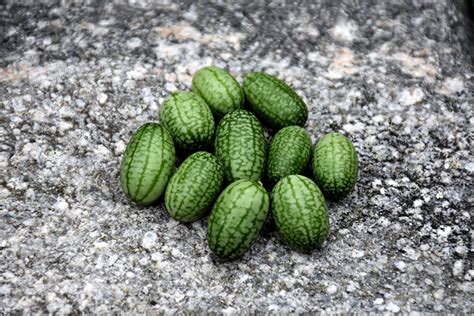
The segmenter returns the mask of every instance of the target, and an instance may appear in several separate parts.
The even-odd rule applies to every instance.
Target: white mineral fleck
[[[177,91],[177,88],[175,84],[168,82],[165,85],[165,89],[169,92],[173,92]]]
[[[347,285],[346,290],[348,292],[353,292],[357,290],[357,287],[355,283],[353,282],[351,282]]]
[[[58,124],[59,130],[62,132],[64,132],[73,128],[74,126],[72,122],[68,121],[60,121]]]
[[[439,226],[441,227],[437,229],[437,233],[439,237],[440,240],[446,240],[449,235],[450,235],[452,231],[452,227],[448,226]]]
[[[414,201],[413,206],[416,207],[421,207],[423,204],[423,200],[418,199]]]
[[[463,255],[467,253],[468,249],[467,247],[463,245],[460,245],[455,247],[455,252],[461,255]]]
[[[106,158],[110,155],[110,152],[108,148],[102,145],[98,145],[94,151],[95,154],[101,157]]]
[[[147,69],[139,65],[136,65],[133,70],[128,71],[126,74],[128,79],[137,80],[143,80],[147,71]]]
[[[392,119],[392,123],[397,124],[395,125],[400,125],[403,121],[402,117],[399,115],[394,115],[394,117]]]
[[[398,313],[400,310],[399,306],[396,304],[392,302],[390,302],[386,305],[386,309],[391,312],[396,313]]]
[[[126,44],[128,48],[133,49],[137,48],[141,46],[142,46],[142,41],[141,39],[136,37],[133,37],[128,40],[127,40]]]
[[[469,162],[465,164],[464,167],[468,172],[474,172],[474,162]]]
[[[404,272],[405,272],[406,268],[406,263],[402,261],[396,261],[395,264],[395,266],[399,271]]]
[[[351,42],[357,37],[358,33],[358,25],[351,20],[349,20],[342,17],[337,20],[337,21],[335,25],[329,30],[329,32],[333,37],[334,38],[340,41],[347,42]]]
[[[107,94],[103,93],[100,93],[97,98],[97,99],[99,103],[100,104],[104,104],[106,103],[108,98]]]
[[[359,132],[364,130],[365,126],[362,122],[358,122],[354,124],[345,124],[343,125],[343,129],[349,133]]]
[[[198,16],[198,14],[194,5],[192,5],[188,8],[190,9],[184,13],[183,16],[186,20],[190,21],[194,21],[197,20]]]
[[[331,284],[327,287],[326,292],[331,295],[336,293],[338,289],[337,285],[333,284]]]
[[[157,252],[156,252],[151,255],[151,259],[154,261],[162,261],[163,259],[163,255],[161,253]]]
[[[152,231],[149,231],[145,233],[142,239],[141,246],[146,249],[150,249],[152,248],[156,245],[157,237],[156,233]]]
[[[72,209],[68,209],[65,214],[69,219],[74,220],[78,218],[82,213],[82,210],[77,208],[70,208]]]
[[[95,249],[99,251],[100,252],[102,252],[108,249],[109,247],[108,243],[104,241],[97,241],[93,243],[95,244],[94,245]]]
[[[115,155],[121,155],[125,150],[126,149],[126,145],[124,141],[120,140],[114,144],[114,151]]]
[[[4,285],[0,286],[0,295],[1,295],[5,296],[10,294],[11,292],[11,286],[7,284],[2,284]]]
[[[399,186],[398,182],[395,181],[391,179],[390,179],[386,181],[386,184],[393,187],[397,187]]]
[[[407,106],[416,104],[422,101],[425,97],[425,95],[422,89],[418,88],[412,88],[414,87],[410,88],[403,89],[399,96],[399,100],[400,104]]]
[[[463,260],[456,260],[453,266],[453,275],[457,276],[461,274],[463,271]]]
[[[372,185],[374,188],[380,185],[382,185],[382,181],[379,179],[375,179],[374,181],[373,179]]]
[[[0,198],[3,199],[7,198],[11,193],[7,188],[3,187],[0,186]]]
[[[352,249],[351,256],[353,258],[362,258],[365,254],[365,252],[361,250],[354,249],[353,251]]]
[[[438,299],[443,299],[444,295],[444,291],[443,289],[440,289],[436,290],[433,294],[434,298],[440,300]]]
[[[63,212],[69,209],[69,204],[64,199],[60,198],[53,206],[53,208],[59,211]]]

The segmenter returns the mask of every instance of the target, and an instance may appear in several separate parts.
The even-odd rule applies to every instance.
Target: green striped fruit
[[[223,162],[225,178],[229,183],[239,179],[259,180],[262,176],[264,172],[265,156],[266,155],[265,142],[262,126],[254,115],[247,111],[239,109],[229,113],[223,117],[217,128],[215,140],[215,155]]]
[[[200,151],[191,155],[184,161],[170,180],[165,193],[165,202],[167,210],[172,217],[178,221],[187,223],[195,221],[205,216],[207,212],[213,204],[220,192],[223,180],[223,169],[221,164],[215,156],[207,152]]]
[[[145,205],[150,204],[157,200],[162,194],[173,172],[176,159],[175,149],[172,138],[168,131],[158,123],[146,123],[139,128],[134,134],[128,144],[122,159],[120,177],[121,185],[122,189],[129,199],[140,205]]]
[[[324,194],[326,198],[333,200],[339,200],[346,196],[352,189],[356,183],[358,171],[358,160],[356,151],[351,141],[341,134],[333,132],[328,134],[321,138],[315,147],[313,154],[313,159],[312,163],[313,171],[316,182]]]
[[[302,99],[296,93],[292,88],[282,81],[268,74],[261,72],[254,72],[246,75],[243,84],[244,93],[253,111],[257,117],[270,127],[276,129],[280,129],[284,127],[293,125],[304,126],[307,120],[308,114],[308,110],[306,105]]]
[[[278,231],[280,235],[290,247],[296,250],[304,252],[308,252],[322,245],[326,238],[329,232],[329,219],[325,200],[321,192],[314,182],[308,178],[301,175],[291,175],[284,178],[277,183],[273,190],[271,204],[273,217]]]
[[[254,181],[248,180],[239,180],[227,186],[218,198],[213,208],[209,219],[207,235],[208,243],[211,250],[218,256],[225,259],[234,259],[240,256],[249,249],[252,243],[258,236],[267,216],[269,208],[269,197],[262,185]]]
[[[303,127],[296,126],[290,126],[279,130],[273,139],[269,151],[267,173],[267,177],[270,182],[274,184],[284,177],[293,174],[301,174],[306,168],[310,160],[312,146],[310,137]]]
[[[178,148],[186,151],[204,147],[210,143],[214,135],[215,125],[214,119],[208,106],[202,98],[191,92],[174,92],[164,102],[160,111],[160,121],[170,132],[173,137],[175,143]]]
[[[218,67],[210,66],[201,69],[194,74],[192,82],[192,91],[202,97],[209,106],[212,112],[218,117],[222,117],[227,113],[242,107],[244,100],[244,94],[238,82],[226,71]]]

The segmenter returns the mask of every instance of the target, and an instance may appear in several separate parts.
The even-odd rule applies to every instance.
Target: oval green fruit
[[[191,92],[174,92],[164,102],[160,110],[160,122],[170,131],[175,143],[178,148],[187,151],[204,147],[210,143],[214,135],[215,125],[214,119],[208,106],[202,98]]]
[[[201,69],[194,74],[192,81],[192,91],[202,97],[209,106],[212,112],[218,117],[222,117],[227,113],[242,107],[245,98],[241,87],[237,81],[227,72],[219,67],[209,66]]]
[[[207,152],[200,151],[190,155],[181,165],[176,172],[171,178],[166,189],[165,198],[165,202],[167,210],[171,216],[178,221],[187,223],[195,221],[203,217],[212,206],[220,192],[224,177],[222,165],[215,156]]]
[[[241,179],[259,180],[262,176],[264,172],[266,151],[263,129],[260,123],[254,115],[247,111],[239,109],[229,113],[223,117],[217,128],[215,140],[215,155],[220,159],[223,164],[225,177],[228,182],[232,182]]]
[[[273,139],[269,150],[267,170],[267,179],[273,184],[277,182],[284,177],[293,174],[301,174],[306,168],[310,160],[312,143],[311,145],[311,138],[304,128],[297,126],[290,126],[279,130]]]
[[[321,192],[314,182],[308,178],[301,175],[291,175],[284,178],[277,183],[273,190],[271,203],[272,213],[277,228],[280,235],[291,248],[303,252],[308,252],[322,245],[326,238],[329,232],[329,219],[325,200]]]
[[[150,204],[157,200],[162,194],[173,172],[176,159],[175,149],[172,138],[168,131],[158,123],[146,123],[135,132],[128,144],[122,159],[120,177],[121,186],[127,197],[136,203],[143,205]]]
[[[306,105],[302,99],[296,93],[292,88],[282,81],[268,74],[261,72],[254,72],[246,75],[243,84],[243,89],[246,97],[253,111],[257,117],[270,127],[276,129],[280,129],[284,127],[293,125],[304,126],[307,120],[308,114],[308,110]]]
[[[208,225],[207,238],[210,249],[218,256],[225,259],[234,259],[240,256],[249,249],[252,243],[258,236],[267,216],[269,207],[269,198],[267,193],[263,187],[257,182],[249,180],[239,180],[227,186],[217,199],[210,216]]]
[[[358,157],[352,142],[347,138],[341,134],[333,132],[321,138],[315,147],[313,154],[312,168],[316,182],[321,189],[326,198],[333,200],[339,200],[346,196],[352,189],[356,183],[358,171]]]

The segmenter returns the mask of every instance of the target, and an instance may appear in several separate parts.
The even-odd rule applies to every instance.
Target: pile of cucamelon
[[[307,106],[294,90],[282,81],[264,72],[253,72],[244,77],[243,87],[225,70],[213,66],[200,69],[193,75],[192,92],[173,92],[162,104],[160,112],[160,123],[146,123],[135,132],[128,144],[122,160],[120,178],[122,189],[130,200],[140,205],[148,205],[158,200],[164,193],[166,209],[173,218],[186,224],[203,218],[211,211],[208,222],[207,238],[210,249],[218,256],[225,259],[234,259],[242,255],[258,236],[270,210],[280,236],[293,249],[304,252],[308,252],[320,246],[325,240],[329,232],[329,219],[325,198],[338,201],[351,191],[357,179],[358,161],[354,146],[348,138],[335,132],[323,136],[313,148],[310,137],[304,128],[308,115]],[[261,121],[275,134],[268,150]],[[175,171],[177,152],[188,156]],[[302,174],[311,166],[315,182]],[[213,144],[214,155],[202,150]],[[262,184],[262,179],[271,190],[271,197]]]

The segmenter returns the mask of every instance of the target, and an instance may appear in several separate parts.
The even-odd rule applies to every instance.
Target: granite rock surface
[[[259,1],[199,3],[167,1],[42,1],[3,1],[0,8],[0,312],[22,311],[59,313],[140,311],[249,312],[473,312],[472,222],[474,161],[473,70],[466,44],[465,15],[451,1],[307,1],[299,5]],[[127,201],[119,186],[119,162],[132,132],[145,122],[158,120],[158,112],[163,99],[174,90],[190,90],[193,72],[208,64],[226,68],[240,81],[246,72],[264,70],[289,82],[306,101],[311,112],[306,127],[314,142],[327,132],[339,131],[351,138],[359,154],[360,168],[359,180],[353,192],[341,202],[329,203],[331,232],[323,248],[308,255],[295,252],[285,246],[269,224],[249,252],[234,262],[221,262],[212,255],[206,244],[206,219],[186,226],[172,220],[161,202],[151,207],[136,207]]]

